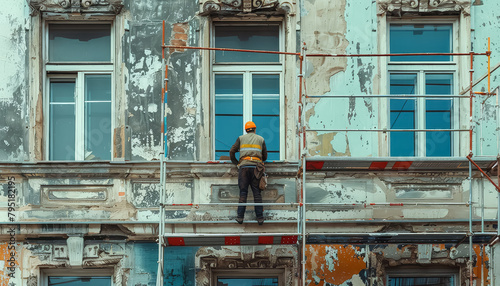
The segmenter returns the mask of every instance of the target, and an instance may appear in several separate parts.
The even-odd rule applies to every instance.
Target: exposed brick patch
[[[175,46],[187,46],[187,41],[188,37],[189,27],[188,23],[174,23],[172,26],[172,33],[170,41],[170,45]],[[178,52],[183,52],[186,50],[182,48],[171,48],[169,53]]]

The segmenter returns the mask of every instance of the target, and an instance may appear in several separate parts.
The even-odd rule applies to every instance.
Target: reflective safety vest
[[[239,165],[256,165],[258,162],[262,162],[262,146],[264,142],[264,138],[254,133],[248,133],[239,137],[240,143],[240,150],[239,148],[240,156]]]

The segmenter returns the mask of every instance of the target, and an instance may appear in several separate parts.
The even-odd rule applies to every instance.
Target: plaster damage
[[[169,60],[169,83],[178,83],[169,85],[168,98],[167,105],[170,112],[167,116],[167,122],[171,122],[167,130],[168,134],[167,142],[168,156],[172,159],[194,160],[198,155],[197,145],[195,139],[197,134],[195,128],[200,120],[197,76],[199,61],[199,53],[195,51],[182,49],[170,49]],[[197,37],[191,25],[197,25],[196,20],[189,23],[176,23],[172,25],[172,33],[170,39],[170,44],[176,46],[196,45]]]
[[[336,73],[320,72],[324,78],[317,81],[314,78],[318,67],[306,65],[306,91],[308,95],[351,95],[360,96],[364,94],[371,94],[379,89],[375,86],[375,80],[377,67],[375,58],[339,57],[335,58],[323,57],[313,58],[308,56],[308,60],[316,60],[320,59],[334,61],[328,64],[339,67]],[[308,99],[306,107],[306,119],[311,129],[351,129],[366,129],[378,127],[378,118],[373,100],[369,98],[357,98],[332,98]],[[372,44],[375,40],[376,24],[372,7],[361,1],[349,1],[340,7],[343,14],[334,27],[339,27],[342,31],[342,43],[338,50],[320,51],[320,53],[341,54],[368,54],[377,52],[376,46]],[[376,146],[375,134],[364,132],[308,132],[309,154],[313,156],[351,156],[355,153],[359,156],[372,156]],[[328,49],[333,46],[326,41],[320,41],[321,49]],[[318,86],[325,86],[329,88],[316,92]],[[315,53],[315,47],[312,51],[308,47],[308,53]],[[335,116],[324,116],[333,112]],[[320,26],[313,29],[325,29]]]
[[[358,246],[350,245],[308,245],[307,250],[307,270],[307,277],[309,285],[348,285],[359,286],[368,284],[377,286],[387,285],[386,277],[388,273],[395,273],[404,266],[413,265],[413,271],[419,272],[441,267],[450,268],[460,274],[461,285],[466,285],[470,275],[466,262],[469,250],[467,245],[455,246],[440,244],[427,245],[362,245]],[[488,247],[483,248],[477,244],[473,250],[478,259],[473,265],[473,276],[478,277],[485,277],[484,283],[489,283],[488,258],[483,261],[480,257],[479,253],[489,251]]]
[[[301,23],[308,30],[301,34],[302,40],[307,46],[307,52],[313,54],[344,54],[348,45],[348,42],[345,36],[346,30],[346,22],[343,16],[346,4],[346,0],[336,1],[329,1],[309,0],[303,2]],[[319,57],[309,57],[306,63],[307,90],[309,95],[324,95],[330,91],[329,80],[334,74],[344,71],[347,65],[347,58]]]
[[[312,270],[307,272],[307,278],[309,283],[314,283],[311,285],[350,285],[365,285],[363,281],[366,281],[366,277],[365,270],[367,267],[365,260],[365,252],[364,248],[346,245],[332,245],[328,246],[310,245],[306,248],[310,257],[307,263],[307,268]],[[357,284],[361,282],[364,284]]]
[[[143,25],[132,26],[130,39],[131,47],[131,54],[128,60],[129,72],[128,80],[129,102],[129,113],[128,124],[131,128],[131,135],[132,159],[140,159],[151,160],[156,159],[160,151],[160,138],[159,134],[160,128],[159,120],[160,116],[158,110],[152,110],[147,107],[159,103],[160,93],[159,88],[161,84],[162,71],[161,50],[156,47],[161,46],[156,35],[158,28],[154,25],[143,24]],[[151,48],[144,48],[143,42],[151,42]]]
[[[0,64],[1,70],[10,72],[0,72],[0,115],[0,154],[0,161],[22,161],[25,159],[26,127],[26,103],[27,71],[25,68],[27,65],[27,38],[25,18],[26,14],[26,5],[17,5],[9,9],[2,9],[0,12],[0,26],[5,28],[0,31]]]

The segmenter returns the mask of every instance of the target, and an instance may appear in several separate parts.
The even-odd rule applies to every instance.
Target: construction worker
[[[246,134],[239,136],[235,143],[231,148],[229,152],[232,163],[236,164],[239,168],[238,177],[238,182],[240,193],[239,203],[247,203],[248,187],[251,186],[255,203],[262,203],[262,198],[261,191],[259,188],[259,182],[255,175],[255,171],[258,165],[262,166],[263,162],[267,159],[267,150],[264,138],[256,134],[256,126],[254,122],[250,121],[245,123],[245,128]],[[263,212],[263,206],[254,206],[258,224],[262,225],[264,221]],[[244,223],[243,222],[246,206],[238,206],[236,221],[240,224]],[[239,151],[240,155],[239,162],[236,158],[235,155]]]

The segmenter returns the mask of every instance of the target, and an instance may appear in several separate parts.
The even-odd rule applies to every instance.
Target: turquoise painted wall
[[[195,255],[200,247],[166,247],[164,253],[164,285],[195,285]],[[143,286],[156,285],[156,280],[158,253],[158,245],[155,243],[133,243],[133,250],[134,258],[131,262],[131,271],[130,280],[126,285]]]

